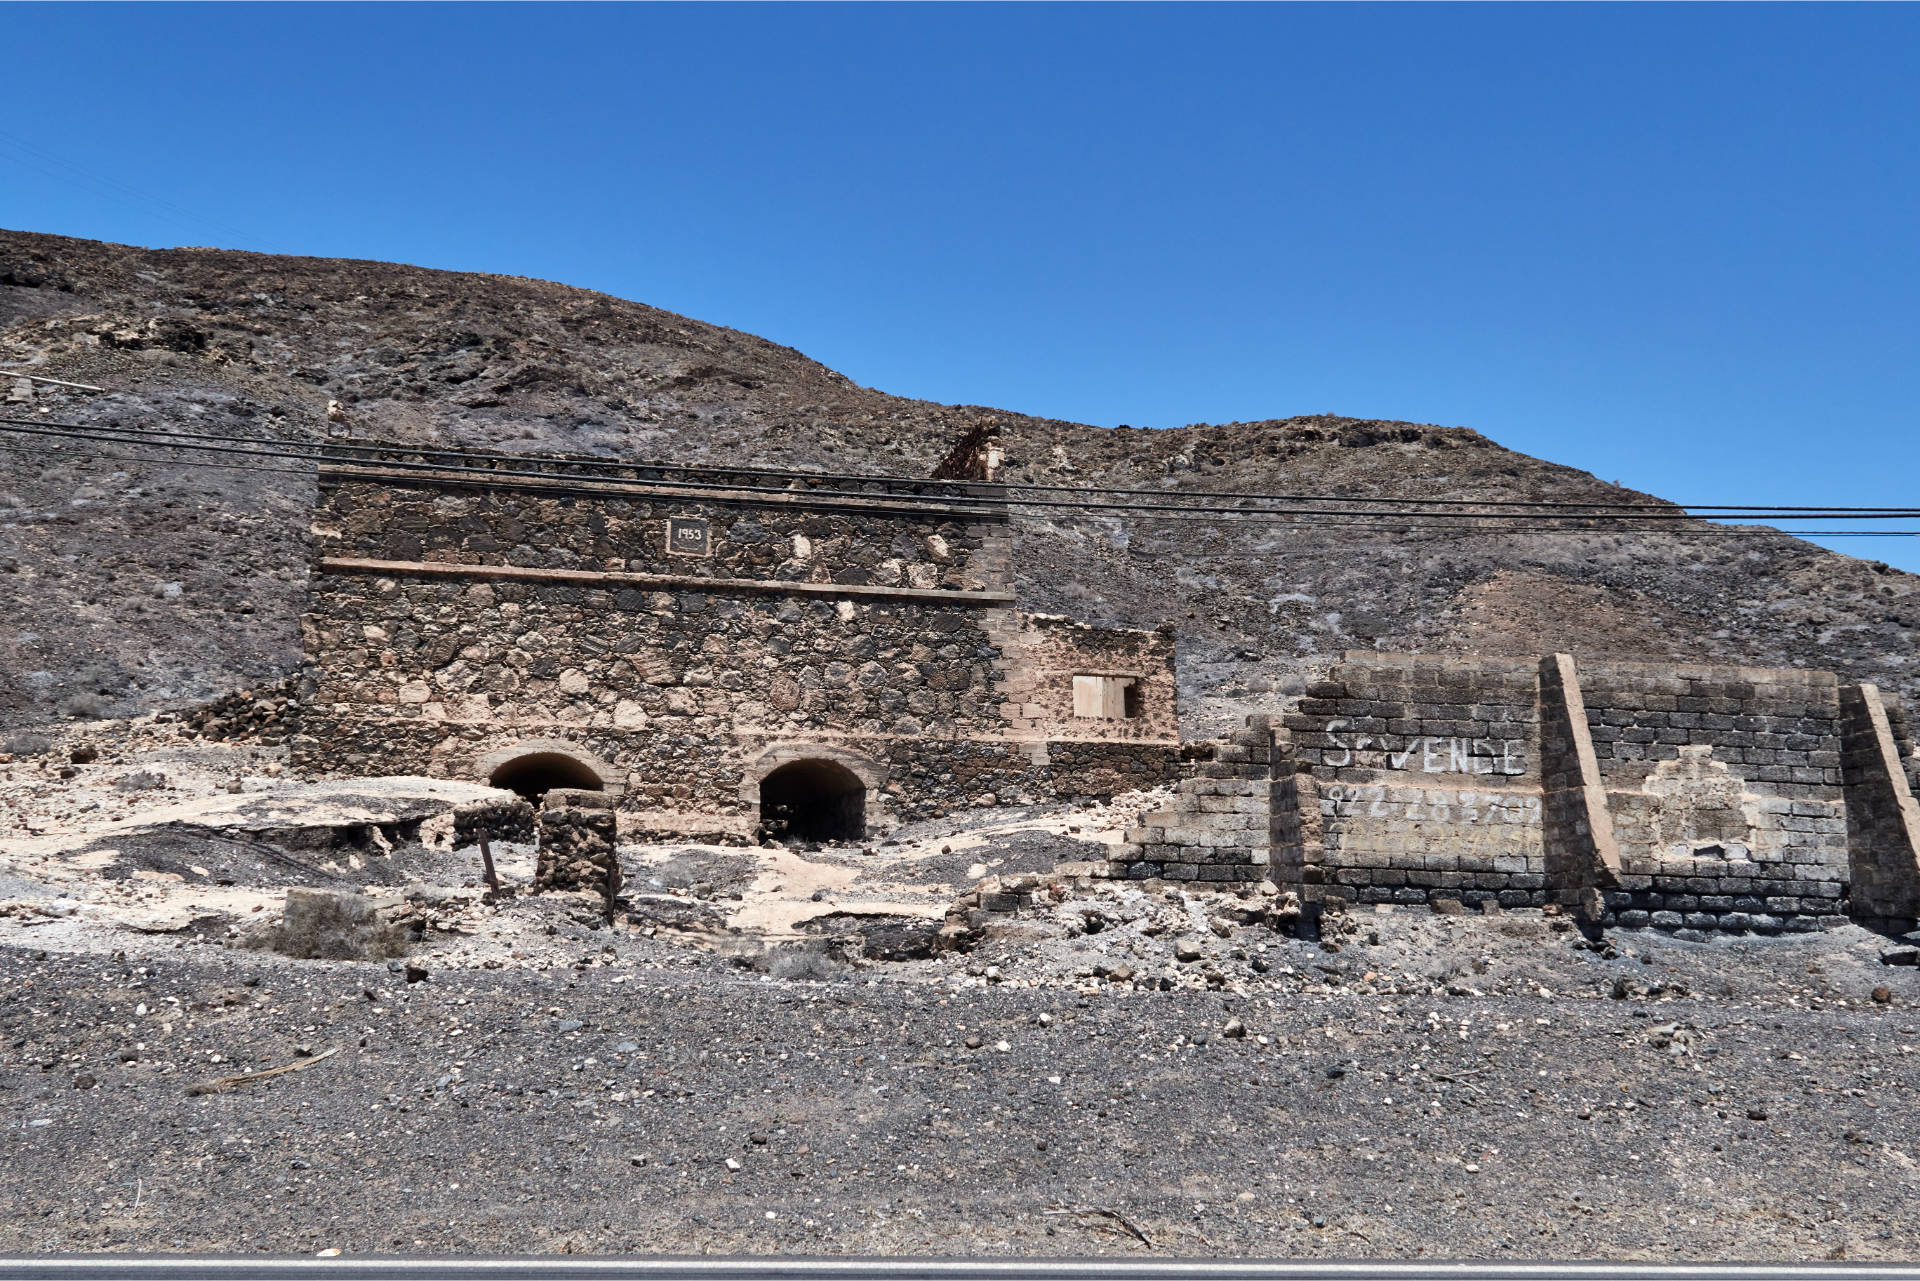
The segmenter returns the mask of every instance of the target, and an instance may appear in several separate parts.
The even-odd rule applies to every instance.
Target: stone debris
[[[294,729],[300,706],[294,692],[294,681],[290,679],[276,686],[241,690],[177,718],[163,713],[163,719],[177,719],[184,732],[202,740],[213,742],[254,742],[269,747],[282,745]]]

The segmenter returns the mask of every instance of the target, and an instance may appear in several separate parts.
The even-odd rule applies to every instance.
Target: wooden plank
[[[1001,523],[1010,520],[1004,500],[982,495],[971,500],[979,506],[904,495],[879,494],[872,496],[815,495],[804,489],[765,489],[693,482],[655,482],[633,479],[470,469],[465,471],[417,470],[382,468],[375,464],[333,463],[320,464],[316,474],[322,486],[352,481],[419,487],[508,489],[574,496],[625,497],[690,505],[702,502],[840,510],[849,509],[884,515],[945,515]]]
[[[874,585],[801,583],[775,580],[721,578],[614,571],[575,570],[449,562],[394,561],[360,558],[322,557],[317,567],[325,573],[365,573],[418,577],[446,577],[571,584],[607,587],[629,586],[723,592],[747,592],[824,597],[853,597],[975,605],[1002,606],[1015,603],[1015,594],[1006,592],[903,588]]]

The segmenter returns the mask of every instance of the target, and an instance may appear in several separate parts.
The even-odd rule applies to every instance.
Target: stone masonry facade
[[[322,468],[311,609],[302,626],[309,670],[294,759],[309,770],[503,779],[557,768],[554,784],[610,792],[626,834],[749,841],[760,833],[760,789],[783,766],[803,771],[799,785],[852,789],[869,831],[971,805],[1099,796],[1169,782],[1179,771],[1172,632],[1104,629],[1015,609],[1010,525],[1003,496],[990,484],[820,484],[792,478],[448,454],[383,456],[344,460]],[[1131,715],[1096,720],[1074,714],[1075,681],[1099,681]]]
[[[1762,933],[1811,930],[1846,917],[1911,927],[1920,913],[1920,810],[1911,791],[1915,756],[1902,709],[1869,685],[1843,686],[1831,672],[1577,662],[1570,656],[1470,660],[1356,652],[1313,685],[1278,732],[1258,716],[1227,743],[1188,749],[1197,762],[1167,811],[1149,817],[1108,863],[1114,876],[1249,880],[1257,869],[1310,904],[1556,906],[1597,924]],[[1247,838],[1249,821],[1265,821],[1265,842]]]

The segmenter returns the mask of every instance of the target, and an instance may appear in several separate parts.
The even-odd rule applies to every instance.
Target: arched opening
[[[788,837],[811,841],[846,841],[864,838],[866,786],[859,776],[837,762],[816,758],[793,761],[770,772],[759,783],[761,825],[768,836],[774,839]]]
[[[574,757],[559,752],[539,751],[511,758],[495,768],[488,779],[492,786],[513,791],[536,805],[553,788],[569,788],[596,791],[604,790],[603,780],[588,766]]]

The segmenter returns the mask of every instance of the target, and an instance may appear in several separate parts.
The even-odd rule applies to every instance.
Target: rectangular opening
[[[1088,675],[1076,675],[1073,679],[1074,716],[1078,718],[1099,719],[1133,719],[1142,716],[1144,701],[1138,678]]]

